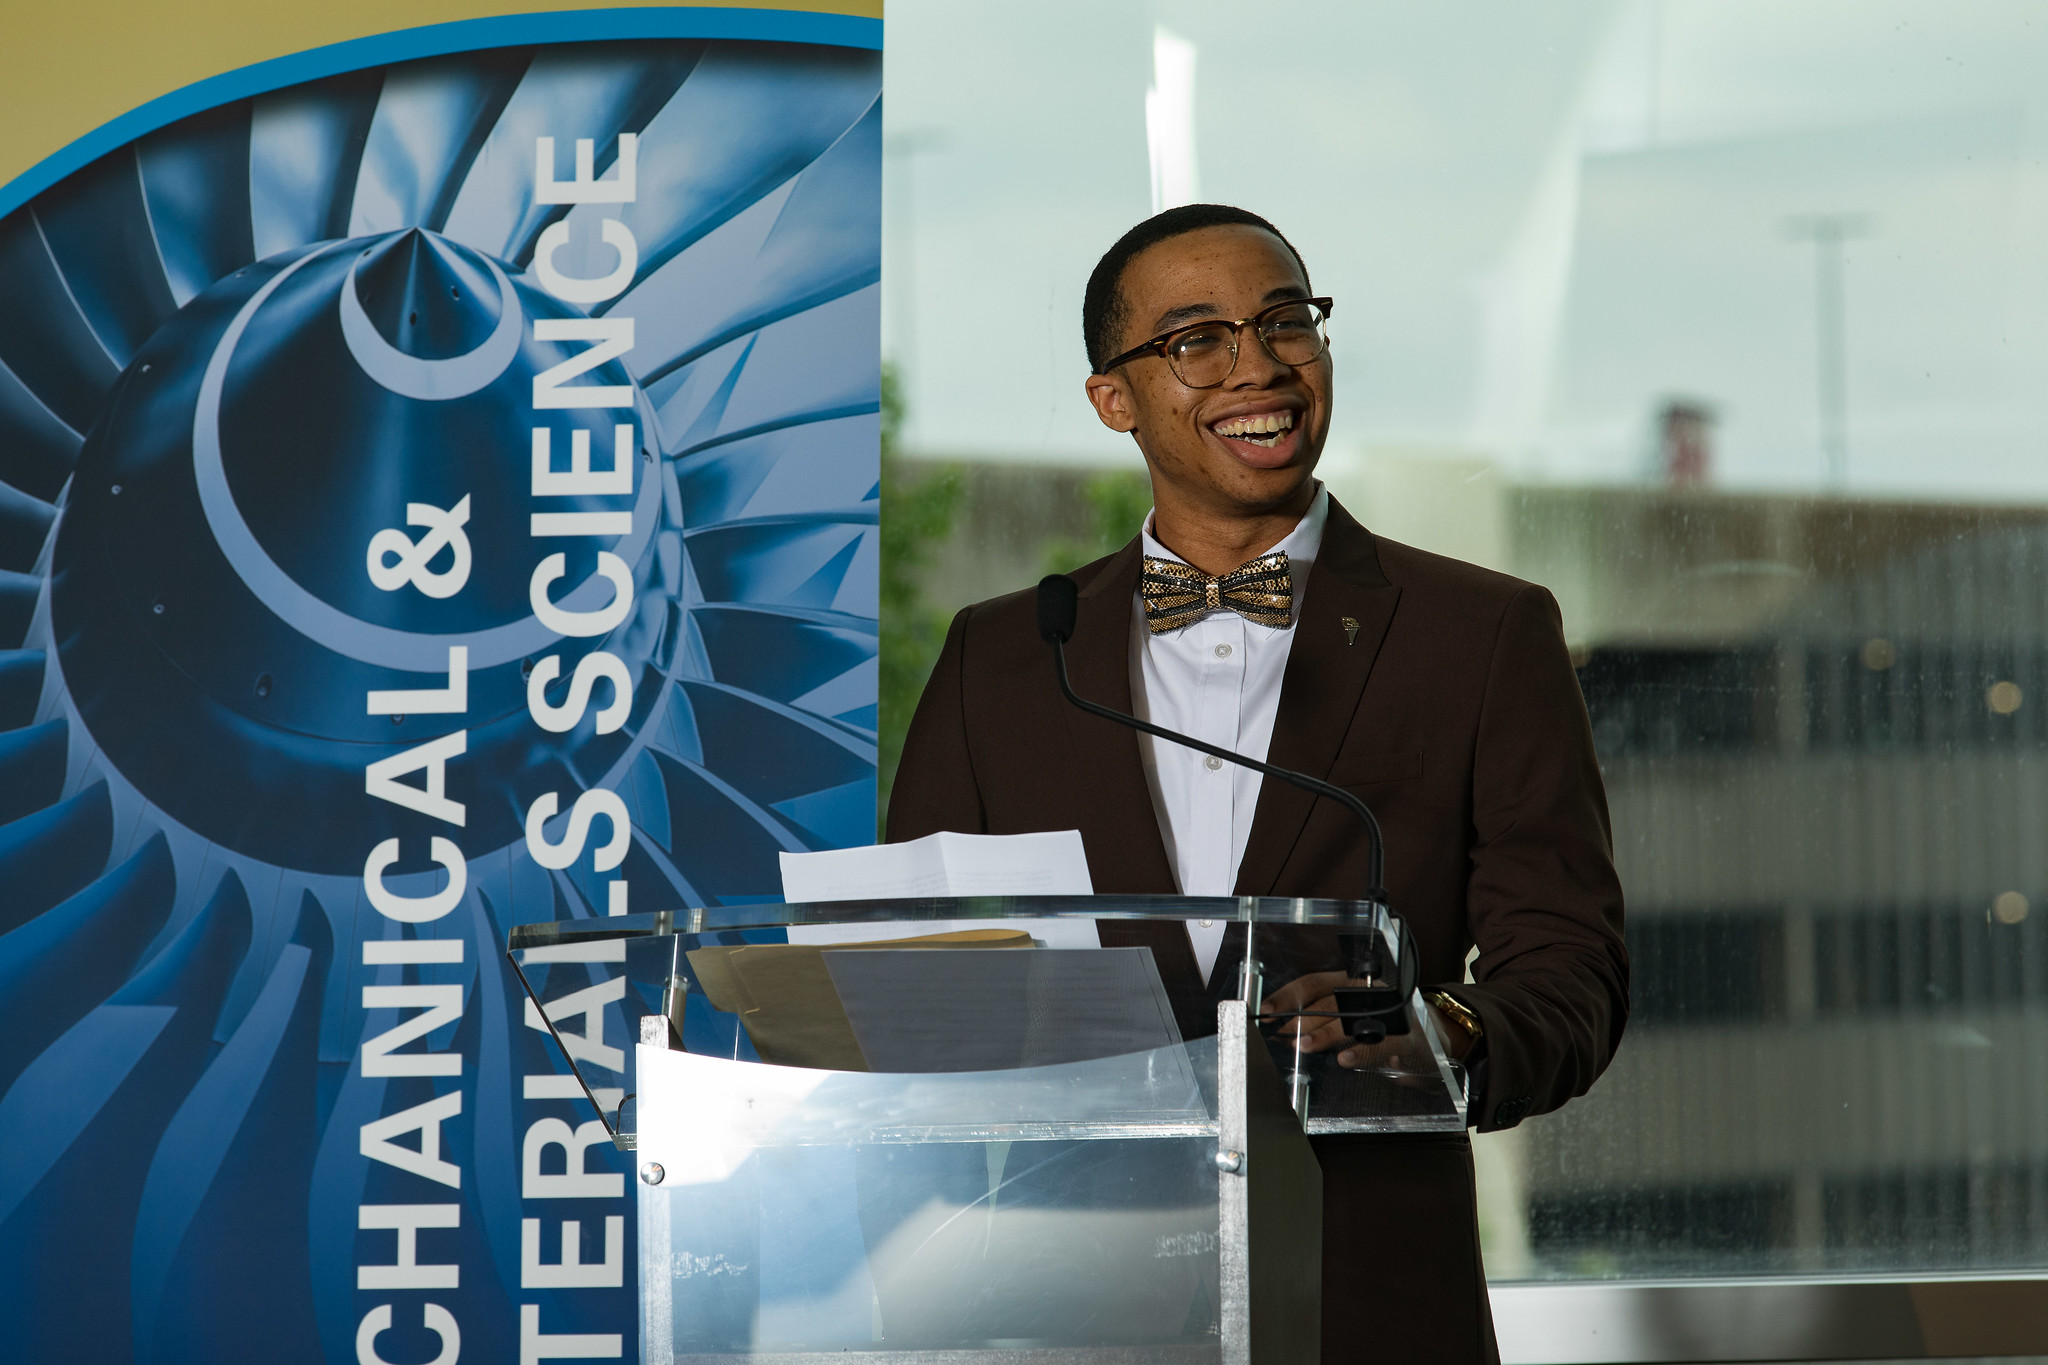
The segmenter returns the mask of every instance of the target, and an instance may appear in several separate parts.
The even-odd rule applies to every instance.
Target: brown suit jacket
[[[1444,986],[1480,1017],[1487,1040],[1478,1127],[1502,1129],[1584,1093],[1612,1058],[1628,1013],[1628,968],[1606,805],[1586,715],[1552,596],[1540,586],[1374,537],[1333,500],[1321,548],[1308,577],[1268,759],[1355,791],[1385,829],[1388,899],[1416,934],[1424,982]],[[1058,695],[1050,650],[1035,632],[1035,593],[1024,591],[975,605],[957,615],[908,733],[888,816],[891,841],[947,830],[993,834],[1079,828],[1097,892],[1172,893],[1176,888],[1131,731],[1075,710]],[[1463,1346],[1432,1332],[1416,1338],[1419,1359],[1491,1359],[1492,1337],[1479,1270],[1466,1145],[1374,1140],[1369,1157],[1341,1143],[1318,1142],[1326,1171],[1325,1359],[1350,1359],[1342,1343],[1390,1345],[1378,1306],[1414,1322],[1446,1315],[1474,1320],[1479,1334]],[[1263,783],[1236,893],[1355,899],[1366,885],[1366,846],[1350,814],[1289,784]],[[1115,709],[1130,710],[1129,642],[1141,554],[1138,541],[1076,572],[1080,615],[1067,655],[1076,692]],[[1400,1293],[1385,1257],[1359,1261],[1354,1215],[1378,1223],[1412,1203],[1412,1215],[1442,1230],[1442,1246],[1412,1255],[1439,1263]],[[1467,951],[1477,944],[1474,984],[1462,984]]]

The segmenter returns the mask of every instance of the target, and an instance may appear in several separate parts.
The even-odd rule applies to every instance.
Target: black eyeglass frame
[[[1307,304],[1317,308],[1321,314],[1316,326],[1321,345],[1315,355],[1300,363],[1305,365],[1328,350],[1328,339],[1321,329],[1333,312],[1333,298],[1326,296],[1282,300],[1248,318],[1235,320],[1211,319],[1186,324],[1159,335],[1107,361],[1094,374],[1105,375],[1117,367],[1148,355],[1156,355],[1173,365],[1168,352],[1173,339],[1188,332],[1222,324],[1232,328],[1231,367],[1214,384],[1198,386],[1189,384],[1174,370],[1176,380],[1190,388],[1215,388],[1225,382],[1234,371],[1240,352],[1242,332],[1247,327],[1253,327],[1259,341],[1278,364],[1287,364],[1274,354],[1264,334],[1263,320],[1285,308]]]

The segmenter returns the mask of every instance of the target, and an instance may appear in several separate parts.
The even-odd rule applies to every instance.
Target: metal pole
[[[1816,360],[1819,433],[1825,480],[1829,486],[1840,491],[1847,487],[1848,465],[1846,352],[1845,241],[1869,234],[1868,220],[1863,214],[1837,213],[1804,216],[1791,220],[1787,228],[1795,238],[1812,241],[1815,253]]]
[[[1830,485],[1840,488],[1846,484],[1847,459],[1842,236],[1838,229],[1815,234],[1817,374],[1823,456]]]

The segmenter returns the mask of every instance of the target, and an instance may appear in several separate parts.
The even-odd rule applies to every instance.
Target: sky
[[[2048,499],[2048,84],[2048,10],[2022,0],[1276,0],[1266,3],[892,0],[887,21],[884,348],[906,377],[910,448],[933,455],[1132,466],[1129,442],[1099,427],[1081,396],[1080,290],[1100,251],[1152,208],[1145,107],[1159,25],[1196,48],[1194,146],[1200,195],[1262,211],[1291,236],[1336,307],[1330,327],[1338,390],[1329,459],[1360,461],[1382,452],[1486,458],[1520,479],[1608,483],[1644,477],[1655,411],[1673,397],[1703,403],[1716,413],[1716,481],[1730,487],[1799,489],[1823,486],[1816,247],[1795,226],[1813,215],[1844,215],[1842,326],[1849,492],[1882,496]]]

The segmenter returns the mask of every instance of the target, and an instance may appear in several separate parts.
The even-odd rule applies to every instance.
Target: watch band
[[[1476,1042],[1484,1038],[1483,1028],[1477,1015],[1459,1000],[1440,989],[1425,991],[1424,1000],[1456,1024]]]

